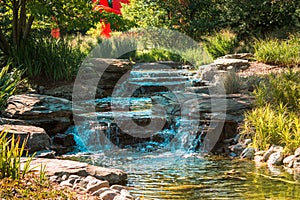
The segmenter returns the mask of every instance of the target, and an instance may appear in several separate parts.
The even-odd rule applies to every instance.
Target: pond
[[[170,152],[155,152],[147,153],[135,152],[128,150],[116,150],[114,151],[108,151],[104,153],[96,153],[91,156],[95,164],[110,167],[118,168],[122,169],[128,173],[128,181],[127,185],[131,188],[131,192],[134,196],[150,200],[161,199],[159,200],[170,199],[192,200],[199,199],[300,199],[300,176],[293,175],[280,168],[269,168],[265,166],[256,166],[254,162],[250,161],[236,159],[232,159],[216,156],[204,156],[199,153],[189,153],[180,151]]]

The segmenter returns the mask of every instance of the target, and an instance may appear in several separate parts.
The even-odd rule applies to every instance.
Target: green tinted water
[[[105,161],[108,165],[125,170],[129,175],[128,182],[128,186],[132,187],[131,193],[143,199],[179,199],[183,200],[212,199],[300,199],[300,177],[292,173],[287,173],[283,168],[269,168],[266,166],[256,166],[253,161],[234,160],[217,157],[204,157],[196,154],[190,155],[182,155],[170,153],[156,154],[152,153],[144,154],[118,154],[112,153],[111,155],[101,156],[100,160]]]

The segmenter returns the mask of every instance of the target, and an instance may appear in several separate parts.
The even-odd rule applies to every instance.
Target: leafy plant
[[[5,105],[8,98],[15,92],[16,88],[20,82],[21,80],[20,75],[17,71],[9,72],[10,66],[10,64],[7,64],[5,67],[4,66],[0,72],[0,110],[2,110]]]
[[[256,99],[256,107],[245,114],[245,120],[242,133],[252,138],[254,146],[260,149],[267,149],[271,144],[285,146],[285,153],[290,153],[300,146],[300,79],[300,72],[295,72],[291,70],[281,74],[272,74],[260,84],[254,92]]]
[[[281,74],[270,74],[268,78],[261,82],[254,92],[256,99],[256,106],[263,107],[268,102],[271,106],[271,107],[275,108],[279,105],[282,104],[287,107],[288,111],[295,111],[300,112],[300,71],[294,71],[290,68],[288,71]]]
[[[22,177],[26,176],[25,175],[29,170],[29,166],[33,156],[29,158],[28,154],[26,154],[28,158],[25,164],[25,166],[23,172],[21,173],[20,162],[21,161],[21,157],[23,154],[27,140],[23,141],[22,145],[21,143],[20,145],[20,136],[16,139],[13,133],[9,140],[7,134],[7,133],[8,132],[2,131],[0,134],[0,177],[1,179],[6,177],[19,180],[22,173]]]
[[[288,112],[286,108],[282,104],[276,109],[272,108],[269,103],[266,106],[262,107],[255,108],[247,113],[245,117],[245,121],[242,133],[250,136],[252,139],[254,147],[264,150],[268,149],[272,145],[280,145],[285,147],[286,153],[290,153],[300,146],[300,124],[299,126],[300,119],[299,115],[293,112]]]
[[[256,60],[262,62],[270,64],[272,64],[284,66],[295,66],[300,65],[300,37],[298,36],[294,36],[289,39],[285,41],[285,40],[272,39],[264,40],[257,40],[254,45],[255,56]]]
[[[237,44],[237,40],[236,35],[231,32],[227,30],[224,30],[212,36],[206,38],[207,41],[205,45],[206,50],[207,50],[214,59],[225,55],[229,53],[234,53],[234,48],[235,48]]]

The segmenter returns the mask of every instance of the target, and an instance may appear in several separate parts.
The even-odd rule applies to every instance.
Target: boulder
[[[239,70],[243,70],[247,69],[250,65],[248,61],[249,60],[239,59],[235,59],[219,58],[215,60],[214,63],[220,71],[221,70],[227,70],[232,69]]]
[[[244,149],[240,156],[242,158],[253,159],[255,154],[255,149],[251,147],[247,147],[249,148]]]
[[[270,155],[268,160],[267,163],[271,165],[281,165],[283,161],[283,153],[279,151],[274,153],[273,153]]]
[[[70,100],[50,96],[35,94],[23,94],[21,95],[11,96],[8,100],[6,109],[3,112],[3,116],[10,119],[11,123],[16,123],[26,125],[30,125],[39,127],[44,128],[49,135],[53,135],[60,132],[64,132],[73,122],[72,117],[72,106]]]
[[[95,166],[80,162],[68,160],[51,159],[41,158],[34,158],[31,163],[31,167],[38,166],[42,163],[42,164],[47,166],[46,169],[46,174],[50,176],[61,176],[65,175],[69,178],[69,175],[88,176],[92,176],[98,179],[107,181],[111,184],[123,183],[126,182],[127,178],[127,174],[123,171],[118,169],[112,169]],[[21,166],[24,166],[25,159],[25,157],[22,161]],[[39,169],[39,167],[36,168]]]
[[[43,128],[33,126],[15,125],[0,125],[0,132],[5,131],[9,134],[7,135],[10,136],[13,134],[15,135],[15,138],[20,137],[20,145],[24,142],[25,138],[27,140],[26,147],[30,153],[42,150],[47,150],[50,146],[50,139],[49,137]]]
[[[106,191],[100,194],[100,198],[103,200],[112,200],[119,194],[111,190],[107,190],[109,191]]]
[[[297,157],[294,155],[289,155],[291,156],[287,156],[287,157],[283,159],[283,164],[288,167],[290,168],[293,167],[294,159]]]
[[[294,154],[296,157],[300,156],[300,147],[296,149]]]
[[[105,180],[106,180],[111,184],[115,184],[124,182],[127,178],[127,174],[122,171],[123,170],[115,169],[111,169],[100,167],[95,166],[91,165],[88,165],[86,170],[88,174],[92,175],[93,176],[98,179]]]
[[[61,133],[57,134],[54,137],[53,141],[56,145],[57,144],[61,145],[65,147],[70,147],[76,145],[76,143],[74,139],[74,135],[68,134],[59,134]]]

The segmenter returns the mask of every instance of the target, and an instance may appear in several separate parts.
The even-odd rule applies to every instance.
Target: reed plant
[[[6,178],[11,178],[15,180],[19,180],[21,176],[23,178],[30,170],[30,164],[34,155],[29,157],[27,153],[26,154],[27,159],[26,161],[23,170],[21,172],[21,158],[25,150],[26,140],[21,144],[20,141],[20,137],[15,138],[14,134],[13,133],[11,137],[8,137],[8,135],[6,131],[2,131],[0,134],[0,179]]]

